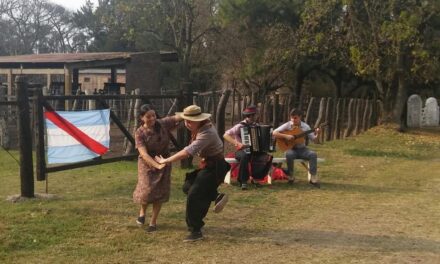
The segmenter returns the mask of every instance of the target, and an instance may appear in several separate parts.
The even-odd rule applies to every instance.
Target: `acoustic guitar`
[[[293,139],[289,140],[281,138],[276,138],[276,142],[278,149],[283,150],[281,151],[286,151],[293,148],[296,145],[301,144],[305,144],[305,136],[309,134],[314,132],[316,128],[305,131],[302,131],[300,127],[295,127],[294,129],[281,132],[279,133],[283,134],[290,135],[294,136]],[[323,123],[317,127],[322,128],[328,126],[328,124],[327,123]]]

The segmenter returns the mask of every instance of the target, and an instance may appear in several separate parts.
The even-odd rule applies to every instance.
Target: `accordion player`
[[[275,152],[273,136],[272,138],[273,127],[269,125],[258,125],[256,126],[244,126],[240,129],[241,137],[243,145],[246,145],[245,151],[246,153],[259,152]]]

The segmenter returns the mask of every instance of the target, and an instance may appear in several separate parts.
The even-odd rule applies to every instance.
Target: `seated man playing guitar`
[[[302,112],[298,109],[292,109],[290,113],[290,120],[277,128],[273,131],[273,136],[277,141],[277,145],[279,149],[286,151],[285,156],[286,154],[288,181],[289,184],[293,184],[294,180],[293,174],[294,170],[294,159],[304,159],[309,161],[309,170],[311,177],[309,183],[318,188],[320,187],[319,181],[317,175],[317,154],[306,147],[305,140],[306,135],[311,141],[317,142],[320,129],[318,128],[312,130],[309,125],[302,121]]]

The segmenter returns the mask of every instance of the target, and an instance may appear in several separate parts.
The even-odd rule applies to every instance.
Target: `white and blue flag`
[[[47,152],[48,164],[65,163],[72,163],[92,159],[104,154],[108,151],[110,142],[110,109],[104,109],[102,110],[80,111],[45,111],[47,135]]]

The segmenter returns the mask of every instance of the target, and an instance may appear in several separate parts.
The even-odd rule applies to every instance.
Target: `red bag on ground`
[[[279,180],[288,180],[287,176],[282,169],[272,165],[272,181]],[[239,163],[232,163],[231,166],[231,179],[237,180],[239,171]],[[267,183],[268,179],[267,175],[266,177],[265,177],[261,179],[253,179],[255,181],[259,183]],[[227,158],[235,158],[235,153],[228,153],[224,156]],[[250,177],[252,180],[252,174]]]
[[[288,177],[281,168],[274,166],[272,166],[272,181],[279,180],[288,180]]]

